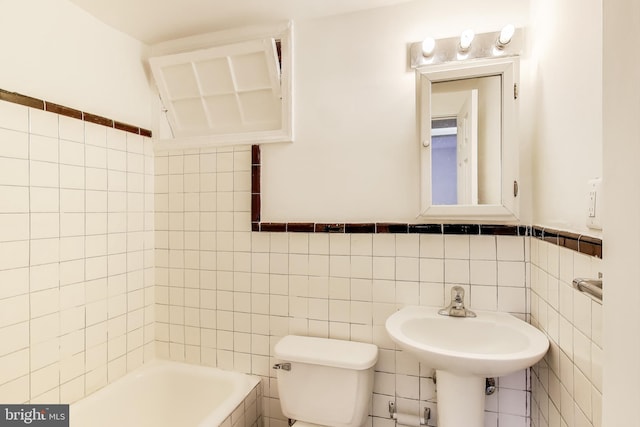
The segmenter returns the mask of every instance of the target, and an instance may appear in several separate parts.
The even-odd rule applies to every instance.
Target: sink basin
[[[538,362],[546,354],[549,344],[547,337],[539,330],[527,323],[507,313],[482,311],[475,311],[477,317],[454,317],[439,315],[438,308],[419,306],[407,306],[396,312],[386,320],[386,330],[400,348],[416,356],[420,361],[437,370],[444,370],[461,375],[468,375],[486,377],[497,377],[506,375],[531,366]]]
[[[477,317],[452,317],[438,314],[439,308],[420,306],[406,306],[393,314],[386,320],[386,329],[392,339],[403,350],[414,355],[419,361],[436,370],[437,380],[436,384],[438,416],[437,425],[441,427],[484,427],[485,378],[503,376],[534,365],[546,354],[549,344],[547,337],[540,331],[527,323],[507,313],[483,311],[475,311]]]

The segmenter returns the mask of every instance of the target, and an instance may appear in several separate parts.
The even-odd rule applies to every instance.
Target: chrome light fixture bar
[[[410,64],[412,68],[454,61],[498,57],[503,57],[520,55],[523,41],[522,30],[511,25],[507,25],[500,31],[484,33],[474,35],[472,30],[467,30],[459,37],[453,37],[441,39],[428,39],[410,44]]]

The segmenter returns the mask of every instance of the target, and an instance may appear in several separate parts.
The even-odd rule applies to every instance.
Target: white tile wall
[[[444,305],[454,284],[466,288],[466,302],[471,308],[509,311],[524,318],[530,311],[532,322],[549,335],[553,349],[530,378],[527,370],[499,379],[499,393],[487,398],[485,426],[543,426],[600,425],[602,381],[602,306],[569,287],[574,276],[595,276],[600,269],[599,260],[529,238],[449,235],[258,233],[250,232],[251,147],[172,152],[153,156],[150,139],[10,103],[0,102],[0,331],[0,402],[71,402],[111,382],[155,355],[255,374],[263,377],[265,390],[263,409],[266,425],[284,426],[272,364],[272,347],[281,336],[291,333],[373,342],[380,347],[370,425],[391,426],[387,411],[388,400],[395,401],[399,410],[417,413],[425,406],[435,407],[436,392],[431,369],[395,348],[384,329],[384,320],[402,304]]]
[[[531,239],[531,322],[545,332],[549,338],[551,345],[549,353],[533,370],[532,381],[532,425],[536,427],[584,426],[601,427],[602,389],[602,305],[586,295],[572,288],[572,280],[576,277],[597,278],[602,269],[602,260],[559,247],[537,239]]]
[[[266,425],[285,426],[286,421],[280,410],[273,364],[272,347],[279,338],[289,333],[372,342],[380,347],[380,359],[376,367],[372,414],[368,424],[375,426],[394,425],[388,418],[388,401],[395,401],[399,409],[416,414],[425,406],[435,407],[435,392],[431,369],[396,348],[383,329],[386,318],[398,308],[407,304],[442,305],[449,300],[451,286],[465,286],[467,303],[471,308],[510,311],[522,317],[526,316],[528,240],[522,237],[486,236],[375,234],[255,233],[250,232],[250,146],[214,150],[170,152],[156,155],[156,288],[157,354],[162,357],[232,369],[262,376],[265,387],[264,415]],[[528,371],[522,371],[499,380],[499,392],[487,399],[486,426],[528,426],[530,386]]]
[[[154,355],[153,180],[153,156],[150,139],[11,103],[0,102],[0,401],[11,403],[35,402],[66,403],[74,401],[114,380]]]

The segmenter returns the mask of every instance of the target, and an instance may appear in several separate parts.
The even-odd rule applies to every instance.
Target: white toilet
[[[276,365],[280,403],[283,413],[298,427],[328,426],[335,427],[361,427],[368,417],[373,388],[373,368],[378,356],[378,349],[376,345],[341,340],[288,335],[279,340],[274,349],[274,356],[282,362]]]

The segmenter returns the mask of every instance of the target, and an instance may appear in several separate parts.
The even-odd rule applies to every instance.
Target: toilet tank
[[[282,411],[288,418],[304,422],[335,427],[360,427],[368,417],[373,388],[373,367],[377,360],[378,350],[376,345],[342,340],[288,335],[279,340],[274,349],[274,355],[282,364],[289,363],[291,369],[278,369],[277,373],[279,397]]]

